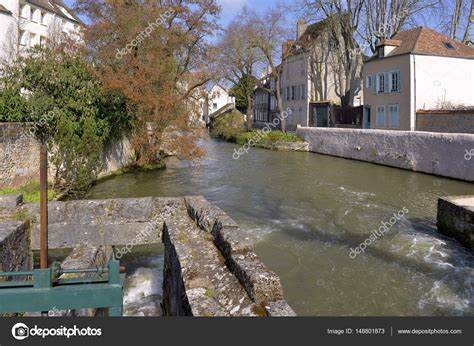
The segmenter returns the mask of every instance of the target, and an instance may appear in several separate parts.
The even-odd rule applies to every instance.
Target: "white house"
[[[0,60],[7,61],[14,59],[16,55],[26,49],[37,45],[44,46],[49,42],[56,41],[60,41],[64,34],[79,40],[80,30],[83,23],[62,0],[0,0]]]
[[[425,27],[419,27],[398,34],[392,39],[381,42],[375,55],[365,62],[363,70],[364,81],[364,128],[415,131],[417,111],[442,109],[448,106],[474,106],[474,48]]]
[[[209,117],[214,113],[218,111],[227,106],[227,107],[231,106],[235,108],[235,98],[227,89],[222,86],[218,84],[214,84],[210,90],[204,92],[204,97],[199,101],[202,108],[202,118],[206,124],[209,124]]]

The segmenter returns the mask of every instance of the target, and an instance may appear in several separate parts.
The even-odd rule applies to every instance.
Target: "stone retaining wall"
[[[458,241],[472,250],[474,250],[474,196],[457,196],[455,197],[450,197],[440,198],[438,201],[438,206],[437,221],[438,231],[443,234],[457,239]]]
[[[390,131],[382,130],[366,130],[298,127],[296,134],[309,143],[309,151],[324,154],[363,161],[457,179],[468,181],[474,181],[474,156],[471,160],[468,155],[474,148],[474,134],[447,134],[423,132]]]
[[[33,179],[39,179],[39,144],[29,132],[31,125],[22,123],[0,123],[0,188],[19,186]],[[126,137],[121,140],[114,140],[107,144],[103,149],[102,156],[103,169],[99,177],[105,176],[119,169],[130,165],[133,161],[133,152],[130,142]],[[49,174],[52,179],[55,173],[50,171]]]
[[[309,147],[308,143],[304,142],[294,142],[274,141],[264,140],[260,140],[256,142],[255,141],[254,147],[267,149],[273,150],[288,151],[301,151],[305,152],[309,151]]]
[[[30,234],[29,230],[30,223],[26,220],[19,220],[17,212],[22,199],[22,195],[4,195],[0,197],[0,217],[4,220],[0,222],[0,271],[29,271],[32,267],[32,258],[30,250]]]
[[[28,131],[30,127],[28,125],[19,123],[0,123],[0,187],[20,185],[34,177],[39,176],[39,143],[31,137]]]

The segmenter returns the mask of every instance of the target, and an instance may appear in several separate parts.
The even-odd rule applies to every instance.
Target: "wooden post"
[[[46,143],[41,143],[40,150],[40,268],[44,269],[48,268],[48,193],[47,170],[47,147]]]

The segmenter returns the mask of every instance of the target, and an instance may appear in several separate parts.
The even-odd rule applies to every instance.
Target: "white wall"
[[[374,163],[389,166],[468,181],[474,181],[474,165],[465,159],[466,148],[474,148],[474,134],[453,134],[407,131],[370,130],[298,127],[296,134],[309,144],[309,150],[313,152]]]
[[[16,27],[14,17],[3,12],[0,12],[0,65],[4,61],[9,59],[12,54],[12,46],[16,41]]]
[[[13,13],[13,17],[0,12],[0,39],[1,55],[3,58],[7,55],[12,53],[8,51],[17,47],[12,47],[12,43],[17,42],[17,38],[19,34],[19,30],[24,31],[24,39],[19,51],[23,51],[40,43],[41,38],[50,40],[54,38],[58,39],[61,33],[67,34],[80,41],[80,25],[76,22],[72,16],[65,11],[63,12],[64,16],[60,16],[55,13],[42,8],[37,7],[27,2],[25,8],[21,12],[18,0],[2,0],[1,4]],[[41,14],[44,14],[44,20],[41,19]]]
[[[235,98],[230,96],[229,95],[227,91],[221,87],[217,85],[213,86],[213,87],[209,93],[209,105],[208,103],[209,110],[209,114],[211,114],[216,111],[228,104],[231,103],[235,103]]]
[[[474,106],[474,59],[468,59],[429,56],[415,55],[416,67],[415,73],[416,81],[416,109],[433,109],[437,108],[439,102],[445,101],[456,104],[460,104],[468,106]]]

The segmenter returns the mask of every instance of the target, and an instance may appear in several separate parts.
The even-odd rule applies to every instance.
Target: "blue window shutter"
[[[385,73],[384,76],[384,84],[385,82],[384,88],[384,92],[386,93],[390,93],[390,73]]]
[[[402,74],[399,70],[399,72],[397,72],[398,76],[398,81],[399,85],[398,90],[400,92],[402,92]]]

